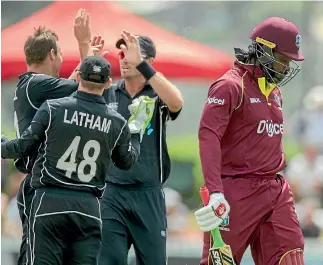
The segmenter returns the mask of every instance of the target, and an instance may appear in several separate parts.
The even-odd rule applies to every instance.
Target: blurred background
[[[169,231],[169,264],[183,265],[198,264],[201,252],[202,242],[201,234],[196,226],[193,215],[194,210],[201,206],[198,191],[203,182],[198,153],[197,130],[201,113],[210,84],[231,67],[233,47],[246,48],[250,44],[249,35],[257,23],[269,16],[282,16],[297,24],[302,34],[302,52],[306,59],[301,65],[302,70],[295,79],[282,88],[284,100],[285,126],[284,147],[288,162],[285,174],[293,190],[297,213],[306,239],[305,257],[307,265],[323,265],[323,84],[322,80],[323,58],[323,2],[298,1],[294,2],[263,1],[259,2],[199,1],[178,2],[174,1],[84,2],[18,1],[1,1],[2,57],[1,104],[1,131],[14,138],[13,113],[13,95],[18,75],[24,72],[23,43],[35,26],[46,25],[58,33],[63,51],[64,60],[61,75],[66,77],[78,63],[76,42],[73,38],[72,21],[78,9],[82,7],[89,10],[94,34],[102,34],[105,38],[114,73],[114,80],[118,80],[118,68],[114,44],[120,31],[124,28],[138,34],[147,34],[156,42],[157,48],[156,68],[170,78],[180,89],[184,97],[185,106],[179,120],[168,125],[168,140],[172,166],[171,176],[165,186]],[[16,192],[24,175],[15,171],[11,160],[1,160],[1,253],[3,265],[15,265],[21,236],[21,226],[16,204]],[[254,264],[248,251],[243,260],[243,265]],[[133,255],[129,255],[129,263],[134,264]]]

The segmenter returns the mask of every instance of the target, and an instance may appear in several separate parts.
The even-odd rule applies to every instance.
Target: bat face
[[[219,248],[212,248],[210,249],[210,253],[213,265],[235,265],[233,258],[232,252],[230,246],[226,245],[223,246]]]

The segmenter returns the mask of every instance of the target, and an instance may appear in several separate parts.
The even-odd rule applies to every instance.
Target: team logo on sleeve
[[[274,94],[274,98],[280,108],[281,108],[281,101],[278,95],[276,94]]]
[[[224,99],[219,99],[215,97],[208,97],[207,99],[207,103],[210,104],[224,105],[225,101]]]

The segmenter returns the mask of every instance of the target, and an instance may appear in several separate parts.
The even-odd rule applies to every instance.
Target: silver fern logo
[[[108,107],[109,107],[114,110],[117,111],[118,107],[118,102],[112,102],[108,104],[107,103]]]

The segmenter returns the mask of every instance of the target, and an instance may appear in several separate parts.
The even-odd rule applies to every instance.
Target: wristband
[[[156,72],[153,68],[147,61],[143,60],[140,64],[136,66],[136,68],[144,77],[147,81],[156,74]]]

